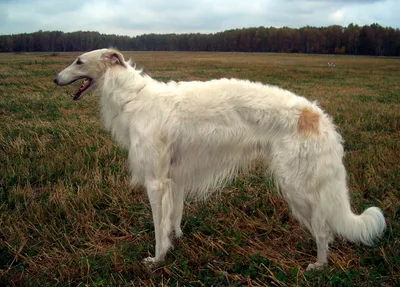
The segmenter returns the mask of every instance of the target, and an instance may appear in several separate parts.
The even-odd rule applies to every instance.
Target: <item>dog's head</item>
[[[83,79],[83,81],[77,91],[72,96],[73,100],[77,100],[87,93],[96,89],[107,69],[117,65],[123,67],[128,67],[129,63],[125,62],[123,55],[118,51],[114,49],[99,49],[80,55],[72,64],[62,71],[54,78],[53,82],[59,86],[64,86],[69,85],[78,80]]]

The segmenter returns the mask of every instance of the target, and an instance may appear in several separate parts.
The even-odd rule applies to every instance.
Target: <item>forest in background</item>
[[[233,52],[265,52],[288,53],[337,54],[388,56],[400,56],[400,28],[383,27],[378,24],[360,26],[351,24],[346,27],[335,25],[324,27],[310,27],[294,28],[284,27],[280,28],[266,27],[234,29],[221,32],[207,34],[199,33],[173,34],[145,34],[132,37],[126,36],[102,34],[98,32],[86,31],[81,31],[65,33],[60,31],[39,31],[32,33],[9,35],[0,35],[0,52],[40,52],[85,51],[112,46],[125,51],[133,50],[142,51],[210,51]]]

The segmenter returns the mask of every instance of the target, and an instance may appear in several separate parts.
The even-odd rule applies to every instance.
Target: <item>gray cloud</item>
[[[218,32],[223,30],[254,26],[273,26],[278,27],[287,26],[296,28],[308,25],[313,26],[326,26],[334,24],[346,26],[350,23],[362,25],[369,24],[376,22],[384,26],[400,27],[400,21],[398,17],[400,10],[397,0],[289,0],[205,0],[201,1],[187,0],[148,0],[142,1],[116,0],[112,1],[102,0],[88,0],[84,1],[76,0],[62,1],[54,0],[8,1],[0,0],[0,34],[31,32],[39,30],[60,30],[68,32],[79,30],[87,30],[131,36],[146,33]]]

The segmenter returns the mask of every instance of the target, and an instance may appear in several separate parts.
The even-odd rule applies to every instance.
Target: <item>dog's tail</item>
[[[369,246],[373,244],[374,239],[381,236],[386,227],[385,219],[381,210],[376,207],[371,207],[367,209],[360,215],[354,214],[351,210],[349,200],[348,200],[336,207],[328,221],[333,231],[354,243],[362,243]]]

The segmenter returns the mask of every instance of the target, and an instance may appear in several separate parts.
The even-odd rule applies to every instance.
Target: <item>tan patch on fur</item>
[[[308,107],[302,110],[299,118],[298,125],[298,130],[300,134],[311,135],[320,133],[319,132],[319,122],[320,114],[312,110],[312,108]]]

